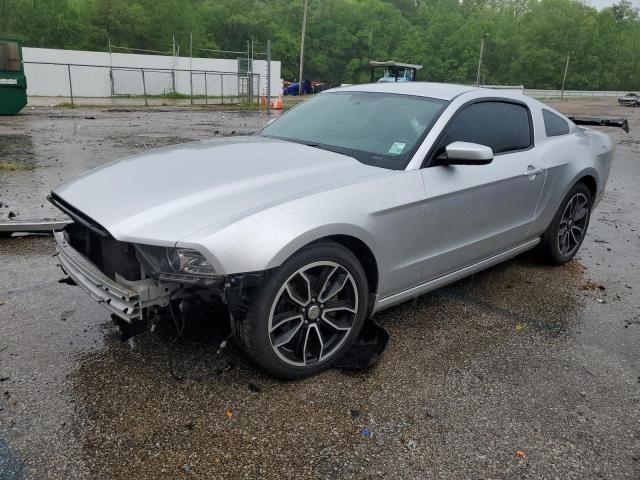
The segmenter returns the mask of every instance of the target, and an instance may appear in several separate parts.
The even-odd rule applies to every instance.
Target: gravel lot
[[[106,311],[77,289],[60,283],[51,236],[25,236],[0,240],[0,479],[350,478],[490,479],[640,479],[640,110],[619,108],[612,99],[554,104],[565,113],[627,115],[632,133],[610,130],[618,150],[605,198],[593,215],[589,234],[577,259],[562,268],[542,267],[525,255],[409,303],[383,312],[375,318],[390,332],[391,341],[379,363],[367,372],[347,373],[334,370],[304,381],[282,383],[254,369],[233,344],[216,357],[216,332],[180,342],[173,357],[175,369],[188,378],[180,382],[171,375],[169,364],[170,339],[155,331],[121,343]],[[149,148],[222,135],[248,134],[266,123],[267,115],[258,112],[164,109],[36,109],[15,117],[0,117],[0,164],[14,165],[0,170],[0,222],[12,212],[20,219],[58,216],[44,198],[54,185],[91,167]]]

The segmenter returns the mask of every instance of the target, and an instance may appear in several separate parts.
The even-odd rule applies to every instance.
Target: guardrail
[[[564,93],[560,90],[527,89],[524,89],[524,94],[536,98],[559,98],[562,96],[566,98],[584,98],[607,97],[620,97],[630,92],[626,91],[598,91],[576,90],[564,90]]]

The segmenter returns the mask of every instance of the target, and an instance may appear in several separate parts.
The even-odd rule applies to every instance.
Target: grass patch
[[[0,164],[0,171],[26,171],[33,170],[34,167],[32,165],[13,162],[5,162],[3,160]]]

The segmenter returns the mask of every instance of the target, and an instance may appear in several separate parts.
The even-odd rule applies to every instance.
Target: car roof
[[[486,90],[496,97],[497,90],[483,89],[473,86],[454,84],[427,82],[391,82],[389,83],[374,83],[345,86],[327,90],[323,93],[342,91],[389,93],[409,95],[421,96],[450,101],[461,94],[475,90]]]

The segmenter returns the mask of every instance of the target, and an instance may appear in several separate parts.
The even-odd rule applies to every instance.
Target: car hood
[[[103,227],[117,240],[169,246],[196,230],[218,223],[243,218],[252,213],[307,194],[332,188],[372,175],[380,175],[391,171],[365,165],[348,156],[295,143],[255,136],[196,142],[160,149],[136,155],[101,166],[57,187],[53,193]]]

